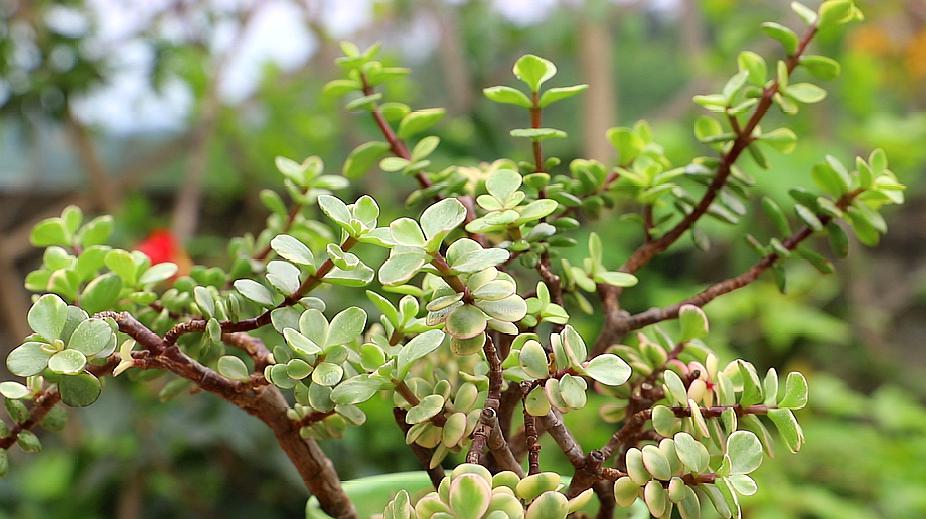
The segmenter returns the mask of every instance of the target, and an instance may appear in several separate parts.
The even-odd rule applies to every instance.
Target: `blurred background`
[[[511,83],[511,64],[525,51],[551,58],[560,68],[553,86],[590,83],[588,92],[545,113],[551,126],[567,129],[572,138],[548,146],[566,161],[579,157],[614,160],[604,130],[645,118],[677,162],[704,151],[691,136],[692,96],[719,88],[735,70],[736,54],[745,48],[773,57],[780,49],[757,30],[762,21],[775,20],[797,28],[800,22],[782,0],[57,0],[0,0],[0,349],[4,355],[26,335],[24,276],[41,261],[27,240],[32,224],[74,202],[90,213],[116,214],[118,245],[142,247],[171,261],[225,264],[227,237],[260,230],[266,214],[257,197],[260,188],[281,188],[273,157],[320,155],[335,173],[352,147],[377,135],[371,122],[321,95],[321,87],[340,73],[333,64],[342,38],[366,45],[381,41],[388,62],[413,68],[411,79],[391,87],[387,97],[420,108],[446,106],[437,165],[527,157],[528,151],[508,137],[508,129],[523,126],[520,113],[483,100],[482,87]],[[890,232],[876,249],[857,248],[828,278],[793,266],[787,295],[780,294],[769,278],[708,306],[714,344],[729,358],[741,354],[761,368],[802,369],[811,378],[811,407],[801,414],[808,442],[798,457],[783,450],[757,473],[761,491],[744,505],[747,518],[926,518],[926,229],[926,2],[919,0],[857,0],[868,20],[816,40],[817,53],[835,56],[844,66],[825,103],[806,109],[791,124],[803,137],[793,155],[771,157],[771,170],[758,175],[758,191],[779,198],[793,185],[807,185],[811,165],[829,152],[846,161],[877,146],[885,148],[899,178],[910,186],[907,204],[889,213]],[[118,382],[91,408],[75,412],[64,434],[44,435],[45,453],[14,457],[12,474],[0,483],[0,518],[295,518],[303,515],[305,491],[270,436],[256,421],[210,397],[185,395],[160,404],[161,381],[147,385]],[[714,246],[704,252],[685,242],[651,265],[625,299],[630,310],[672,302],[713,281],[741,271],[755,260],[742,239],[744,228],[768,225],[747,219],[739,227],[710,226]],[[367,425],[349,431],[344,441],[324,443],[345,478],[416,468],[385,405],[369,407]],[[373,193],[397,213],[414,184],[372,173],[352,190]],[[585,228],[604,234],[609,264],[619,264],[635,244],[635,233],[612,220]],[[611,430],[590,409],[571,418],[586,445],[599,445]],[[581,326],[593,332],[597,317],[587,316]]]

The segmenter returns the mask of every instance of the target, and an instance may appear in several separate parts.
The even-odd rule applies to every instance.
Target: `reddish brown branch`
[[[334,267],[333,261],[328,257],[313,275],[309,276],[294,293],[289,295],[280,304],[256,317],[237,321],[224,321],[220,323],[221,329],[224,333],[244,332],[253,330],[271,323],[271,312],[276,309],[293,305],[322,282],[324,278]],[[169,346],[175,344],[180,337],[185,334],[205,330],[208,321],[204,319],[196,319],[183,323],[179,323],[170,329],[164,336],[164,342]],[[350,236],[341,245],[342,251],[347,251],[357,243],[356,239]]]
[[[663,235],[656,239],[645,243],[634,252],[621,268],[622,272],[635,273],[646,264],[657,254],[665,250],[690,228],[707,212],[732,172],[732,167],[742,153],[754,140],[753,133],[772,105],[775,94],[779,92],[779,83],[775,80],[765,89],[752,115],[743,129],[736,136],[730,149],[722,157],[715,176],[701,200],[683,219]],[[786,63],[789,75],[799,63],[800,57],[816,33],[816,27],[812,26],[803,37],[796,52],[787,58]]]
[[[691,305],[702,307],[718,297],[742,288],[757,280],[762,274],[776,264],[782,257],[776,252],[772,252],[763,257],[748,270],[735,277],[714,284],[695,295],[670,306],[662,308],[654,308],[620,319],[615,328],[622,335],[630,331],[652,324],[666,320],[677,318],[681,308],[686,305]],[[805,225],[782,242],[785,249],[793,251],[805,240],[814,234],[813,230]],[[845,195],[836,202],[836,206],[841,210],[845,210],[860,192],[856,191]],[[824,226],[833,220],[830,215],[819,215],[819,220]]]
[[[255,372],[263,373],[264,369],[273,362],[271,353],[262,340],[242,332],[237,333],[226,333],[222,335],[222,341],[227,344],[243,350],[251,357],[254,362],[254,368]]]
[[[501,363],[491,337],[487,335],[483,349],[489,368],[489,387],[488,392],[479,423],[473,432],[473,441],[466,458],[468,463],[480,463],[487,442],[493,428],[492,424],[497,424],[497,415],[501,397],[502,375]]]
[[[44,389],[34,400],[34,404],[29,411],[29,416],[23,422],[15,423],[11,426],[8,434],[0,439],[0,449],[8,449],[16,442],[20,433],[29,430],[38,425],[60,400],[60,395],[55,387]]]
[[[228,379],[186,355],[176,346],[168,343],[127,313],[103,312],[96,317],[110,317],[116,321],[120,330],[136,340],[139,345],[151,354],[146,360],[149,366],[165,369],[194,383],[197,387],[220,396],[265,423],[273,432],[278,442],[300,474],[308,490],[318,498],[323,510],[333,517],[344,518],[357,518],[356,511],[341,487],[340,480],[331,462],[313,439],[301,437],[299,424],[289,418],[290,407],[279,389],[271,385],[262,385],[255,387],[249,382],[237,382]]]
[[[445,475],[443,468],[439,465],[433,468],[430,467],[433,451],[415,443],[411,443],[409,446],[415,456],[427,472],[434,488],[438,488]],[[403,409],[398,407],[393,409],[394,419],[405,435],[411,427],[406,421],[407,412]]]

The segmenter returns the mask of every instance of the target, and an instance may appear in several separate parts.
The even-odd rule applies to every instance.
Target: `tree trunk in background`
[[[6,249],[4,240],[0,240],[0,285],[4,287],[0,291],[0,307],[6,326],[6,331],[10,336],[10,346],[17,345],[17,341],[28,335],[30,331],[26,325],[26,311],[28,299],[23,288],[22,279],[16,266],[14,256]],[[10,350],[3,348],[4,353]]]
[[[173,213],[171,228],[173,236],[181,243],[185,243],[193,234],[197,227],[199,216],[204,182],[209,160],[209,151],[215,127],[219,102],[217,93],[208,98],[204,103],[202,119],[198,121],[199,127],[193,135],[194,145],[183,180],[179,188]]]
[[[439,45],[440,61],[444,74],[444,83],[450,95],[449,104],[450,111],[455,114],[468,113],[473,105],[473,91],[471,83],[471,76],[457,23],[458,17],[448,11],[454,8],[441,2],[430,1],[430,6],[440,29]]]
[[[97,210],[104,212],[111,213],[114,207],[114,202],[112,186],[112,178],[107,174],[106,169],[98,155],[91,135],[87,128],[68,110],[65,123],[68,134],[78,154],[78,158],[87,178],[89,191]]]
[[[617,124],[617,95],[616,76],[613,64],[613,39],[604,17],[592,12],[600,9],[596,9],[581,13],[579,32],[579,45],[581,74],[583,81],[590,86],[582,97],[582,137],[585,157],[607,163],[614,158],[614,150],[605,137],[606,130]]]

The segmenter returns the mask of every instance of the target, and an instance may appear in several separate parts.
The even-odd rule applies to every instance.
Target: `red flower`
[[[178,242],[178,241],[169,230],[163,229],[156,229],[149,234],[147,238],[137,245],[136,249],[144,253],[150,258],[152,265],[169,262],[174,263],[178,266],[178,274],[174,277],[185,275],[188,273],[192,264],[186,252]]]
[[[176,262],[175,259],[180,248],[175,237],[167,230],[159,229],[151,232],[147,238],[137,245],[136,249],[146,254],[151,260],[152,265],[169,262]]]

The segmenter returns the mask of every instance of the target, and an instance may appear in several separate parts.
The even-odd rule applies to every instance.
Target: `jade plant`
[[[846,255],[851,231],[865,245],[874,245],[886,230],[881,207],[903,202],[903,189],[879,149],[849,165],[827,155],[810,172],[813,187],[795,186],[787,200],[752,201],[752,179],[741,166],[746,159],[765,169],[767,153],[790,152],[798,138],[790,128],[762,126],[764,117],[775,109],[789,115],[824,98],[827,92],[813,81],[835,79],[841,67],[833,59],[808,53],[814,35],[863,17],[851,0],[826,0],[816,12],[796,2],[792,6],[805,23],[801,35],[775,22],[760,27],[784,49],[772,63],[752,51],[739,54],[738,70],[719,92],[694,97],[703,110],[693,129],[705,152],[683,164],[671,162],[645,122],[606,132],[618,155],[615,165],[577,158],[566,164],[544,153],[544,141],[568,137],[564,131],[542,126],[543,112],[586,90],[584,85],[550,87],[557,69],[549,60],[526,54],[513,65],[519,85],[486,87],[487,99],[524,109],[523,127],[509,133],[529,143],[532,160],[499,159],[476,167],[431,161],[441,139],[428,132],[445,114],[441,109],[414,110],[383,98],[382,86],[409,72],[377,61],[378,49],[345,44],[337,62],[345,76],[326,85],[325,95],[348,97],[347,110],[370,115],[383,135],[352,150],[339,173],[325,173],[321,159],[276,159],[289,202],[272,189],[260,194],[270,213],[263,231],[231,240],[225,267],[196,266],[181,276],[171,263],[153,264],[145,254],[106,245],[115,222],[108,215],[86,220],[75,206],[35,226],[31,241],[45,250],[41,267],[27,276],[25,286],[36,294],[27,318],[33,332],[6,358],[9,371],[25,380],[0,383],[10,422],[0,421],[0,473],[8,470],[7,450],[16,445],[29,453],[41,449],[35,428],[60,429],[66,417],[60,406],[85,407],[98,399],[108,376],[144,381],[160,377],[165,395],[190,390],[211,392],[266,423],[326,514],[343,518],[358,517],[335,469],[318,445],[366,422],[362,405],[373,399],[394,409],[397,445],[404,440],[435,487],[424,495],[396,487],[383,518],[557,518],[586,513],[597,500],[598,517],[611,517],[616,509],[644,505],[652,516],[693,518],[710,508],[722,517],[740,517],[739,498],[758,491],[750,475],[772,451],[776,434],[788,450],[798,452],[805,439],[795,415],[808,401],[808,385],[801,373],[760,372],[746,359],[721,360],[706,343],[709,325],[702,307],[771,271],[784,291],[787,263],[805,260],[825,274],[834,270],[829,257]],[[622,294],[634,291],[639,271],[684,236],[701,245],[707,239],[700,226],[707,217],[734,224],[754,207],[772,231],[745,236],[759,257],[751,268],[670,306],[631,313],[621,307]],[[386,174],[412,177],[419,186],[407,196],[407,217],[386,221],[374,196],[344,199],[349,183],[377,168]],[[639,229],[640,245],[619,265],[605,260],[605,243],[594,233],[578,244],[577,229],[600,219]],[[602,420],[614,433],[604,445],[580,445],[562,417],[594,402]],[[540,436],[548,434],[574,469],[565,475],[543,470]],[[325,299],[333,293],[358,296],[362,306],[333,307]],[[601,317],[595,335],[570,320],[583,312]],[[568,248],[588,252],[580,263],[563,258]],[[387,250],[380,265],[365,259],[376,248]]]

